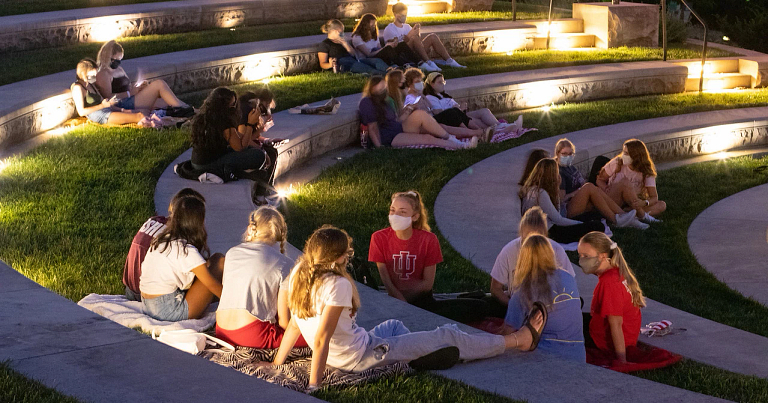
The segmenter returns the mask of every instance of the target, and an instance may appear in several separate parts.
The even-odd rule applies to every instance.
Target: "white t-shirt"
[[[435,109],[445,110],[453,108],[458,108],[460,107],[459,103],[452,98],[447,97],[441,98],[431,95],[426,95],[426,99],[430,102],[432,108]]]
[[[495,262],[491,272],[491,277],[500,283],[508,287],[510,275],[514,272],[517,262],[522,240],[519,236],[503,247]],[[567,272],[571,275],[575,277],[575,273],[570,261],[563,247],[553,240],[549,239],[550,244],[554,250],[556,263],[558,268]]]
[[[389,23],[382,33],[382,37],[383,37],[386,43],[396,37],[399,41],[403,41],[403,37],[407,35],[412,29],[410,25],[406,23],[402,27],[398,27],[393,23]]]
[[[376,51],[381,48],[380,43],[378,39],[372,39],[366,42],[358,35],[352,35],[352,44],[355,49],[362,45],[366,48],[369,53]]]
[[[333,306],[344,307],[335,330],[330,339],[327,365],[340,369],[350,371],[360,362],[365,351],[369,338],[368,332],[356,324],[355,315],[351,313],[353,292],[351,283],[346,278],[330,274],[321,279],[322,284],[318,285],[316,290],[314,310],[316,314],[314,317],[303,319],[294,316],[295,321],[309,346],[313,346],[323,311],[326,306]]]
[[[160,295],[168,294],[178,290],[185,290],[190,287],[195,277],[191,270],[207,262],[194,246],[188,244],[185,249],[181,240],[169,242],[168,248],[161,252],[164,246],[148,251],[142,265],[142,272],[140,278],[140,291],[145,294]]]
[[[280,253],[278,244],[271,245],[255,242],[245,242],[230,249],[226,255],[222,282],[223,288],[218,308],[219,310],[232,309],[245,309],[261,321],[276,322],[278,293],[282,289],[287,290],[289,274],[294,264],[293,260]]]
[[[622,164],[622,169],[618,172],[616,172],[618,165],[618,158],[615,158],[604,166],[605,171],[609,176],[608,186],[610,187],[614,182],[617,182],[625,178],[628,180],[636,194],[640,195],[645,187],[656,187],[655,176],[647,176],[643,182],[643,173],[632,170],[627,164]]]

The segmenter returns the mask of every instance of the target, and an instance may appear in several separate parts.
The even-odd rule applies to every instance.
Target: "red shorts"
[[[238,329],[232,330],[223,329],[216,324],[216,337],[237,346],[249,347],[263,349],[272,349],[279,348],[285,330],[278,325],[273,323],[257,320],[252,323]],[[295,344],[295,347],[306,347],[308,346],[302,335],[300,336]]]

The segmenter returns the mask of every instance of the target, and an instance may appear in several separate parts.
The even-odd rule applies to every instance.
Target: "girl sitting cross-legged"
[[[275,365],[283,364],[299,336],[303,335],[313,350],[308,391],[313,391],[322,385],[324,371],[326,366],[357,373],[373,368],[403,361],[418,369],[447,369],[460,360],[472,360],[493,357],[509,349],[528,351],[536,348],[539,332],[546,324],[546,312],[538,303],[531,311],[530,318],[519,331],[505,336],[489,334],[467,334],[453,325],[445,325],[431,331],[411,332],[398,320],[390,319],[373,328],[370,332],[356,325],[355,318],[360,305],[360,299],[355,283],[346,269],[352,250],[351,239],[345,231],[329,226],[324,226],[313,233],[306,244],[304,252],[290,276],[289,306],[292,316],[274,360]]]
[[[244,242],[232,248],[227,252],[224,267],[221,298],[216,314],[216,336],[235,345],[257,348],[278,348],[290,319],[290,312],[288,308],[288,278],[295,261],[285,256],[287,228],[284,218],[275,208],[264,206],[251,213],[248,226],[243,237]],[[297,346],[307,346],[303,339],[298,339]]]

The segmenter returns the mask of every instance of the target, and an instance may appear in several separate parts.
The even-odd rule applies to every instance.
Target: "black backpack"
[[[177,164],[174,168],[174,172],[179,176],[185,179],[194,180],[198,180],[199,176],[205,173],[213,174],[222,179],[225,183],[238,180],[237,176],[233,172],[228,166],[220,166],[205,170],[196,169],[192,166],[191,159]]]

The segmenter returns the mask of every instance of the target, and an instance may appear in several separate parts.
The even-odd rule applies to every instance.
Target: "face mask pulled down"
[[[406,217],[398,215],[393,214],[389,216],[389,221],[391,226],[393,230],[398,231],[402,231],[407,229],[411,227],[412,223],[412,217]]]

